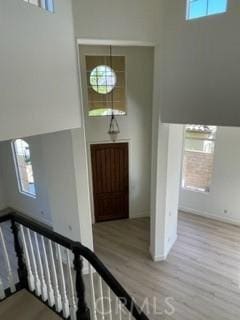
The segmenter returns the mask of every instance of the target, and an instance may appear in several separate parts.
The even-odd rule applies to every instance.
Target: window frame
[[[229,0],[227,0],[226,7],[225,11],[213,13],[209,13],[209,1],[212,1],[210,0],[206,0],[207,2],[206,9],[206,13],[207,14],[196,17],[191,18],[190,16],[191,12],[191,0],[186,0],[187,3],[186,8],[186,21],[190,21],[194,20],[201,19],[211,16],[217,15],[224,14],[228,11],[228,8]],[[197,1],[199,0],[195,0]]]
[[[86,94],[87,103],[88,107],[86,109],[86,117],[90,119],[98,119],[111,116],[111,114],[110,110],[112,110],[111,106],[108,108],[102,108],[105,109],[110,112],[108,114],[92,115],[90,114],[91,110],[89,110],[89,99],[88,88],[89,90],[88,81],[89,80],[88,75],[93,69],[88,70],[86,62],[86,58],[89,57],[101,57],[99,58],[105,57],[109,58],[109,55],[100,53],[101,54],[95,54],[88,52],[90,53],[86,53],[83,55],[84,75],[83,77],[84,81],[84,86],[86,85],[85,89],[87,93]],[[127,69],[128,71],[127,65],[128,61],[127,60],[127,56],[122,54],[115,54],[111,56],[114,60],[114,57],[124,57],[124,93],[125,105],[125,109],[122,113],[118,113],[114,112],[115,117],[124,117],[128,115],[128,105],[127,88],[128,84]],[[115,68],[111,66],[106,64],[108,66],[114,71],[116,75],[116,79],[118,80],[118,72]],[[116,84],[112,91],[119,87]],[[117,112],[122,110],[116,109],[112,109]],[[107,94],[106,95],[110,95],[111,93],[111,92]]]
[[[104,95],[111,94],[112,92],[115,88],[117,84],[118,79],[117,78],[116,71],[115,73],[114,69],[107,65],[99,65],[92,69],[92,70],[89,75],[89,84],[96,93]],[[105,68],[105,73],[103,77],[104,77],[106,81],[107,77],[109,76],[105,74],[109,72],[111,73],[111,75],[110,77],[114,78],[114,84],[108,85],[109,84],[99,85],[98,80],[100,77],[98,73],[100,68]],[[95,76],[97,80],[97,84],[93,84],[90,79],[94,77],[93,74],[95,71],[97,75]],[[99,87],[102,87],[100,86],[105,87],[106,91],[107,92],[100,92]]]
[[[21,140],[28,144],[30,151],[30,147],[29,144],[26,140],[19,138],[18,138],[11,141],[11,147],[12,151],[13,159],[15,170],[17,180],[18,188],[19,193],[20,193],[31,198],[36,199],[37,197],[36,189],[35,187],[35,192],[34,194],[26,191],[23,188],[21,176],[20,172],[19,165],[17,157],[17,153],[15,145],[15,143],[17,140]],[[35,185],[35,178],[34,180],[34,187]],[[30,152],[30,157],[31,155],[31,150]],[[31,164],[32,166],[32,163]],[[33,168],[32,169],[33,171]],[[34,175],[33,176],[34,178]]]
[[[186,151],[191,152],[202,152],[200,151],[186,150],[186,139],[190,139],[188,138],[186,138],[186,126],[184,126],[183,140],[182,153],[181,180],[181,188],[186,191],[192,191],[190,192],[200,193],[205,195],[209,195],[211,189],[212,179],[209,185],[207,190],[201,190],[201,189],[196,187],[186,186],[184,184],[184,159],[185,153]],[[213,156],[213,161],[214,163],[216,145],[217,137],[218,126],[214,126],[216,127],[215,137],[213,138],[199,139],[201,138],[193,138],[192,140],[206,141],[210,141],[214,142],[214,151],[212,152]],[[214,168],[213,166],[212,175],[213,175]],[[209,153],[204,151],[201,153]]]
[[[55,12],[55,4],[54,0],[38,0],[37,3],[32,3],[31,0],[22,0],[26,3],[30,5],[32,5],[43,10],[48,12],[52,14],[56,13]]]

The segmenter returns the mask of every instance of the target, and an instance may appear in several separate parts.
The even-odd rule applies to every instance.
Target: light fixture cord
[[[114,119],[114,113],[113,109],[114,111],[114,105],[113,107],[114,101],[113,90],[112,88],[111,95],[111,104],[112,114],[111,119]],[[110,44],[110,65],[111,69],[113,69],[112,54],[112,47]]]

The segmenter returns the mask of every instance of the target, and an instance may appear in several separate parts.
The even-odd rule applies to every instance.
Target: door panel
[[[115,143],[113,144],[103,144],[91,145],[91,156],[92,166],[93,184],[94,204],[95,216],[96,222],[124,218],[128,218],[129,214],[129,175],[128,152],[128,143]]]

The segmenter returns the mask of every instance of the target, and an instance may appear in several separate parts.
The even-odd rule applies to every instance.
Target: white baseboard
[[[158,256],[154,254],[152,249],[150,246],[149,251],[153,261],[156,262],[162,261],[166,260],[166,259],[165,255],[160,255]]]
[[[166,256],[165,260],[167,258],[176,241],[177,241],[177,234],[173,235],[175,236],[172,236],[171,240],[168,245],[168,247],[166,251],[165,258]]]
[[[187,212],[185,213],[190,213],[207,218],[211,219],[212,220],[218,221],[230,224],[238,226],[240,226],[240,221],[229,217],[225,217],[219,216],[218,215],[207,212],[204,212],[196,210],[191,208],[185,207],[181,207],[180,206],[179,211]]]
[[[166,256],[165,255],[161,255],[159,256],[152,256],[154,262],[161,262],[166,260]]]
[[[165,261],[167,258],[176,241],[177,241],[177,235],[176,233],[174,237],[172,237],[172,241],[171,242],[168,246],[167,250],[166,251],[163,255],[154,255],[150,247],[150,253],[152,258],[154,262],[158,262]]]

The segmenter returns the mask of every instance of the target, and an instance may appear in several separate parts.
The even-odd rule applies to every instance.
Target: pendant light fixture
[[[116,142],[118,135],[120,132],[119,126],[116,118],[114,112],[114,92],[113,94],[114,89],[114,87],[111,92],[111,118],[108,133],[112,141],[112,142]],[[112,46],[110,46],[110,65],[111,69],[113,69],[112,56]]]

